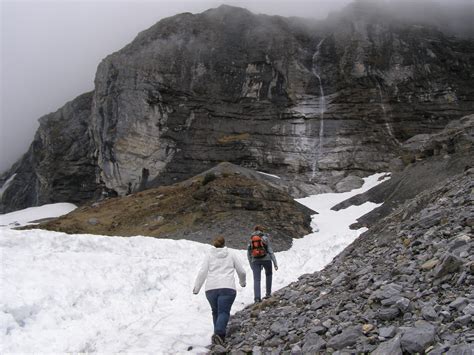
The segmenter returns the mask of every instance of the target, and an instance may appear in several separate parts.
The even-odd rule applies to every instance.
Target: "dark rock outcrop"
[[[71,112],[71,117],[91,113],[80,122],[88,122],[82,131],[91,135],[81,145],[85,151],[80,154],[89,167],[80,171],[88,193],[76,193],[74,186],[78,174],[50,161],[71,161],[68,150],[53,160],[35,148],[0,180],[10,182],[2,198],[2,209],[6,211],[60,198],[64,201],[88,200],[95,189],[121,195],[151,187],[182,181],[223,161],[272,173],[292,181],[294,196],[334,189],[338,183],[349,175],[362,177],[376,171],[387,171],[391,160],[399,155],[400,143],[416,134],[429,134],[441,130],[448,122],[473,112],[473,65],[474,42],[447,36],[433,28],[400,21],[376,6],[357,2],[323,22],[254,14],[244,9],[224,6],[197,14],[186,13],[165,19],[138,35],[134,41],[121,50],[105,58],[98,67],[92,101],[89,106]],[[52,177],[38,170],[43,164],[64,175]],[[36,181],[47,188],[37,197]],[[64,124],[56,120],[48,121],[60,130]],[[61,195],[49,188],[57,185],[63,186]],[[42,142],[51,141],[41,127]]]
[[[123,197],[112,198],[84,206],[60,218],[40,224],[37,228],[77,234],[78,233],[124,236],[142,235],[170,239],[185,239],[208,243],[218,235],[224,236],[229,247],[245,249],[251,232],[256,224],[265,226],[272,237],[272,243],[276,251],[285,250],[291,246],[293,238],[299,238],[311,232],[311,215],[315,212],[296,202],[286,193],[272,185],[273,178],[227,163],[223,163],[209,171],[180,183],[169,186],[151,189]]]
[[[414,198],[417,194],[430,188],[450,177],[461,173],[474,166],[474,115],[469,115],[458,121],[451,122],[445,129],[438,133],[430,135],[426,134],[414,136],[401,147],[401,158],[398,158],[391,179],[362,194],[357,195],[333,207],[333,210],[339,210],[354,205],[359,205],[368,201],[384,204],[358,219],[357,223],[353,227],[357,229],[363,226],[369,227],[380,219],[386,216],[396,208],[408,200]],[[430,215],[423,218],[427,225],[433,223],[439,216]]]
[[[39,120],[40,126],[28,151],[19,162],[14,165],[9,173],[3,175],[0,181],[3,185],[0,195],[0,212],[8,212],[28,207],[51,203],[68,201],[74,203],[80,203],[92,198],[101,191],[96,180],[96,172],[98,168],[96,160],[92,155],[94,148],[92,144],[90,132],[90,119],[93,93],[87,93],[76,98],[54,113],[44,116]]]

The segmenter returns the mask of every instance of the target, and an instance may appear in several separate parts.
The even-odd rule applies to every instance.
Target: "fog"
[[[224,3],[246,8],[255,13],[264,13],[272,15],[311,17],[321,19],[326,17],[329,12],[338,10],[348,4],[352,0],[248,0],[220,1],[204,0],[136,1],[121,2],[109,0],[81,1],[64,0],[50,1],[18,1],[1,1],[1,65],[0,172],[7,170],[28,149],[38,125],[38,118],[56,110],[82,93],[93,90],[93,82],[96,69],[101,59],[132,41],[138,32],[146,29],[161,19],[178,13],[187,12],[197,13]],[[453,3],[472,4],[473,0],[444,0],[443,4]],[[416,3],[429,1],[420,0]]]

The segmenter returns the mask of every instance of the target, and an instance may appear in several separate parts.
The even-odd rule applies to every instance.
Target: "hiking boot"
[[[272,296],[269,294],[268,294],[262,298],[265,299],[263,300],[268,299]]]
[[[211,340],[212,344],[217,345],[222,345],[222,347],[225,343],[224,339],[219,335],[217,334],[213,334],[213,337],[212,335]]]
[[[263,301],[259,298],[255,298],[254,303],[260,303]]]

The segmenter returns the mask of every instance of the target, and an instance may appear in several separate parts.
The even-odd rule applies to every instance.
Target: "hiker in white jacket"
[[[240,287],[246,287],[246,273],[237,257],[229,250],[225,246],[225,239],[222,237],[217,237],[212,243],[214,247],[210,251],[205,258],[196,279],[193,293],[198,294],[205,280],[206,297],[211,305],[214,328],[214,333],[211,340],[213,344],[218,344],[223,345],[225,340],[227,324],[229,320],[231,307],[236,297],[236,289],[234,275],[234,271],[238,273]]]

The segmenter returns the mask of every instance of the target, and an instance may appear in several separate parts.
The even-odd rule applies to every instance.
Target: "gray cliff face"
[[[197,15],[185,14],[164,20],[138,36],[129,46],[105,59],[98,68],[92,118],[94,136],[102,180],[107,187],[121,194],[148,186],[181,180],[216,164],[225,161],[331,187],[348,174],[361,175],[388,169],[388,162],[397,155],[401,142],[416,134],[434,132],[444,127],[449,121],[472,111],[472,43],[446,38],[441,33],[423,28],[387,23],[383,17],[375,19],[355,8],[341,15],[335,24],[303,25],[280,17],[256,16],[245,10],[223,6]]]
[[[384,13],[354,5],[323,22],[316,22],[253,14],[243,9],[224,6],[195,15],[186,13],[165,19],[143,32],[129,45],[104,59],[98,67],[91,106],[78,113],[71,112],[72,117],[83,114],[90,137],[84,142],[81,157],[89,168],[80,170],[88,193],[73,195],[74,170],[63,175],[59,184],[66,186],[60,196],[69,201],[89,199],[96,188],[122,194],[186,179],[210,168],[223,161],[276,174],[294,183],[293,196],[331,190],[342,180],[389,169],[389,162],[399,154],[401,143],[414,135],[439,131],[450,121],[474,112],[473,92],[474,42],[447,37],[432,29],[397,22]],[[30,151],[20,163],[31,176],[44,176],[37,167],[48,165],[40,150]],[[16,181],[6,191],[31,204],[35,191],[21,191]],[[58,197],[50,176],[43,178],[43,196]],[[3,176],[3,182],[13,175],[14,169]],[[68,153],[54,161],[67,160]],[[4,204],[17,206],[4,198]]]
[[[97,167],[95,161],[91,156],[92,148],[89,130],[90,112],[92,101],[92,93],[86,93],[76,98],[54,113],[43,116],[40,120],[40,126],[28,151],[18,163],[13,166],[10,172],[3,176],[9,178],[4,184],[0,197],[0,211],[6,212],[49,203],[68,201],[74,203],[79,203],[93,197],[97,187],[95,176]]]

